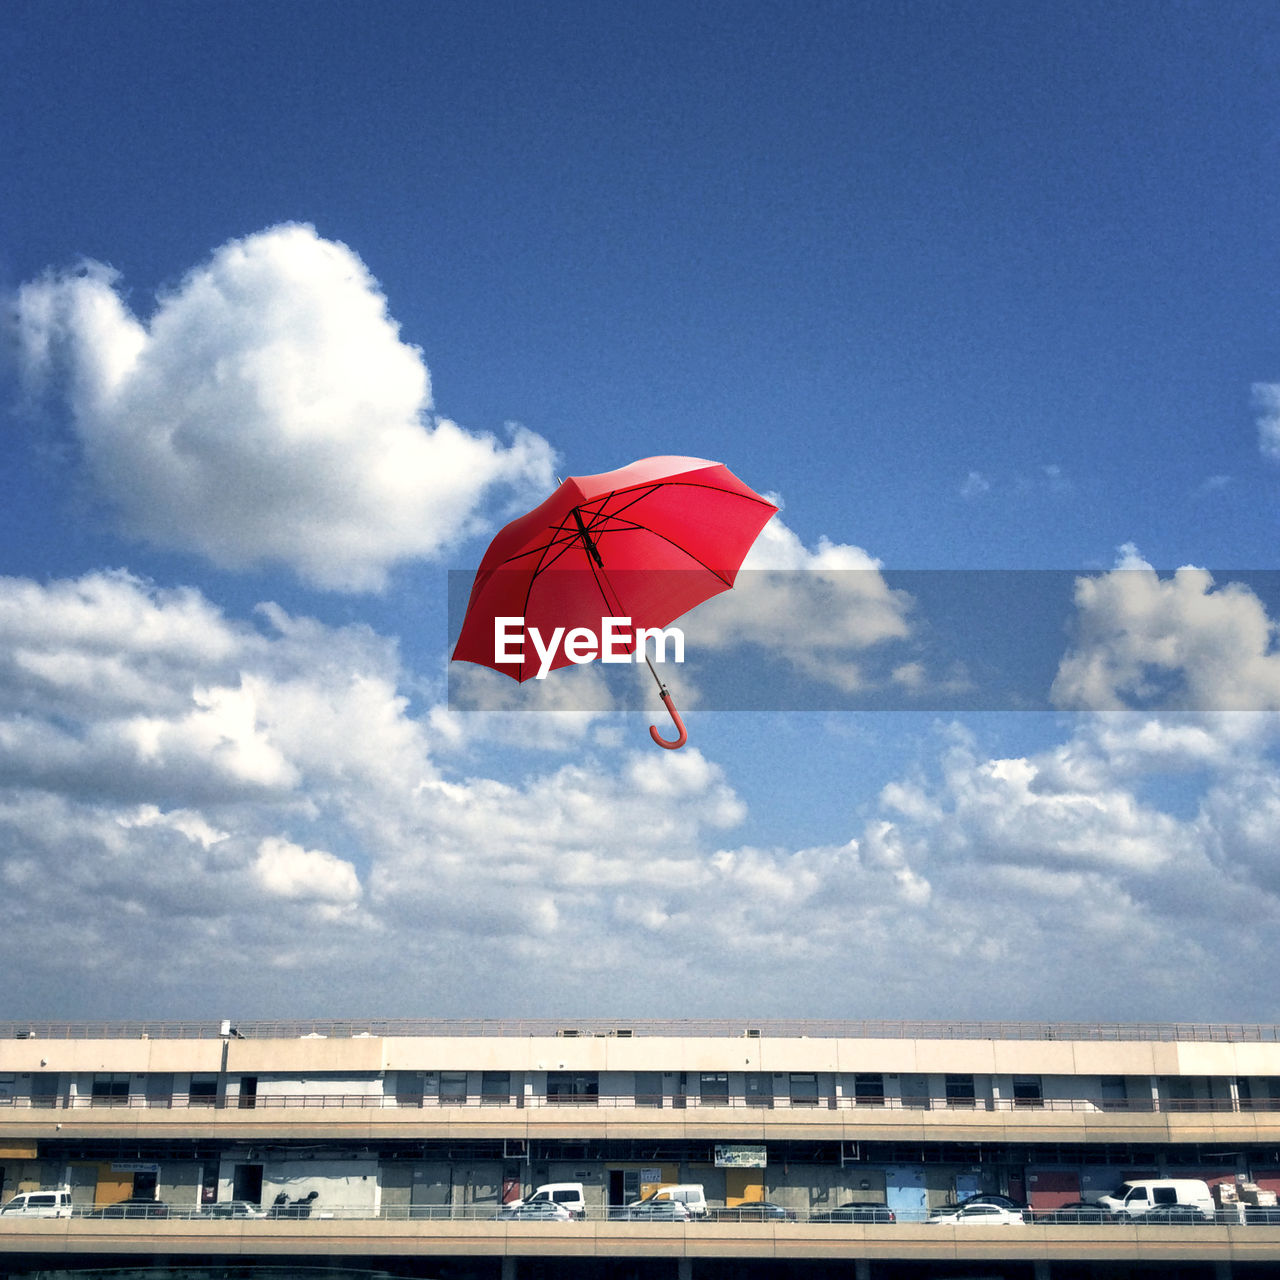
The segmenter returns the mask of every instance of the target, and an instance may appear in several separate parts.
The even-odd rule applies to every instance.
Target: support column
[[[854,1280],[871,1280],[871,1265],[869,1260],[865,1259],[855,1259]]]
[[[1034,1280],[1050,1280],[1051,1272],[1051,1263],[1047,1260],[1036,1260],[1034,1263]]]
[[[1230,1261],[1216,1261],[1214,1264],[1214,1280],[1231,1280],[1232,1274],[1232,1266]]]
[[[517,1280],[518,1272],[518,1259],[511,1257],[504,1257],[502,1260],[501,1275],[501,1280]]]
[[[692,1258],[682,1257],[677,1260],[677,1270],[676,1272],[677,1280],[692,1280],[693,1273]]]

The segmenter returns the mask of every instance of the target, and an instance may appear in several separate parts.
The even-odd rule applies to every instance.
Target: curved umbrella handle
[[[654,742],[665,749],[672,750],[679,749],[687,743],[688,737],[687,731],[680,715],[671,698],[669,691],[664,686],[659,692],[678,732],[678,737],[673,741],[668,741],[662,737],[654,725],[649,725],[649,732]]]

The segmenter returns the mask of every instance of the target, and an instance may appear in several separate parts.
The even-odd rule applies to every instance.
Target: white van
[[[52,1218],[72,1217],[71,1192],[65,1188],[22,1193],[17,1194],[0,1208],[0,1215]]]
[[[586,1209],[584,1184],[580,1182],[562,1182],[539,1185],[528,1198],[508,1203],[502,1207],[508,1209],[522,1205],[549,1201],[563,1206],[577,1219],[585,1218]]]
[[[1109,1211],[1118,1215],[1135,1217],[1161,1205],[1192,1205],[1212,1216],[1216,1208],[1207,1182],[1194,1179],[1142,1179],[1123,1182],[1111,1194],[1099,1197],[1097,1203]]]
[[[693,1218],[707,1218],[708,1208],[702,1184],[680,1184],[661,1187],[646,1198],[644,1202],[661,1201],[677,1201],[685,1205]]]

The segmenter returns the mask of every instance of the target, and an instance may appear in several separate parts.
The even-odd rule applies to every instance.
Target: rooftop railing
[[[1246,1043],[1280,1041],[1280,1025],[1245,1023],[1147,1022],[1136,1023],[1070,1022],[861,1020],[747,1020],[495,1019],[400,1019],[204,1021],[147,1020],[133,1021],[0,1021],[0,1038],[32,1038],[66,1040],[159,1039],[260,1039],[406,1037],[558,1037],[562,1038],[703,1037],[1032,1041],[1189,1042]]]

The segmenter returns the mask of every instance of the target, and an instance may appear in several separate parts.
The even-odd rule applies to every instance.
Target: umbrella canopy
[[[746,552],[777,508],[718,463],[691,457],[665,456],[640,460],[618,470],[597,475],[567,478],[539,507],[512,521],[495,536],[479,566],[453,658],[489,666],[522,681],[548,669],[526,644],[522,662],[504,661],[495,637],[498,618],[523,618],[525,628],[549,636],[555,628],[584,628],[599,636],[604,618],[628,617],[633,627],[662,628],[709,597],[731,588]],[[550,670],[575,661],[564,649],[550,661]],[[679,726],[669,695],[662,693]]]

